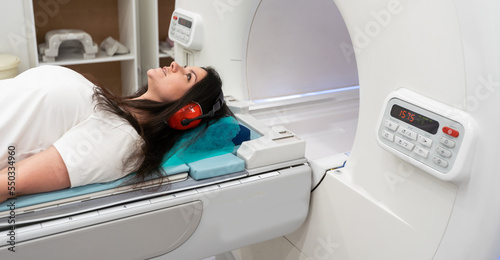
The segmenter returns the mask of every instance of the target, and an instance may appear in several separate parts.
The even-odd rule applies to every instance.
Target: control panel
[[[430,99],[406,89],[401,89],[390,95],[386,101],[386,105],[382,112],[377,131],[377,139],[380,146],[427,172],[443,180],[452,181],[462,179],[466,173],[465,167],[470,159],[467,153],[471,152],[473,135],[473,122],[466,112]]]
[[[176,9],[173,13],[171,18],[169,32],[169,38],[173,41],[188,49],[194,50],[198,51],[202,49],[203,30],[203,26],[200,15],[187,11],[183,9]]]

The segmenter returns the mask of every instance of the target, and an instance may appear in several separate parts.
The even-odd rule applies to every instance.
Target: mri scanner
[[[223,77],[226,100],[240,122],[261,136],[241,146],[238,152],[246,161],[245,171],[203,181],[186,180],[169,184],[167,189],[152,191],[145,189],[94,197],[78,202],[61,203],[30,211],[16,218],[23,224],[17,230],[17,253],[8,252],[8,243],[0,248],[0,255],[23,259],[49,253],[55,258],[154,259],[200,259],[230,251],[242,259],[500,259],[500,182],[498,163],[500,141],[495,132],[500,126],[496,114],[499,109],[500,65],[500,3],[496,1],[335,0],[291,1],[259,0],[178,0],[171,21],[170,36],[175,42],[175,58],[180,64],[215,67]]]

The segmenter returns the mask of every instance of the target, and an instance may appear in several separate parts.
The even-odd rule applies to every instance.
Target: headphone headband
[[[180,122],[183,126],[187,126],[189,124],[194,121],[199,120],[210,117],[213,117],[216,112],[219,111],[225,102],[224,100],[224,96],[222,90],[221,91],[216,100],[212,108],[212,110],[205,114],[203,114],[194,118],[190,119],[184,119]]]

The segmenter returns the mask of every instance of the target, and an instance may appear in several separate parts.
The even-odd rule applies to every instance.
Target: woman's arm
[[[15,187],[15,196],[51,191],[67,188],[71,186],[70,180],[66,166],[60,155],[53,145],[46,150],[23,160],[19,162],[15,163],[15,182],[16,183],[9,185],[8,174],[8,167],[0,171],[0,203],[11,197],[9,187]]]

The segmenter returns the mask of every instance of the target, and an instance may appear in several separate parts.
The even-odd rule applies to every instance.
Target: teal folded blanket
[[[231,141],[240,131],[240,127],[238,121],[232,117],[224,117],[212,123],[206,130],[202,127],[196,128],[184,134],[174,147],[171,152],[165,156],[163,166],[168,166],[178,164],[180,162],[188,164],[192,162],[233,152],[235,144]]]

